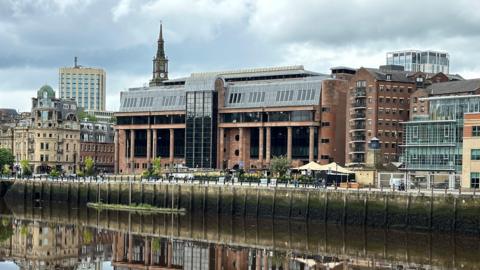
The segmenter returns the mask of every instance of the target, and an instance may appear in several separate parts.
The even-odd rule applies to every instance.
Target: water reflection
[[[247,270],[286,269],[302,270],[315,269],[479,269],[480,265],[478,258],[479,238],[468,236],[391,231],[294,222],[235,218],[223,216],[200,216],[142,215],[105,211],[99,212],[83,208],[73,209],[60,205],[44,205],[40,208],[20,206],[0,206],[2,210],[0,228],[0,269],[116,269],[120,270],[151,269]]]

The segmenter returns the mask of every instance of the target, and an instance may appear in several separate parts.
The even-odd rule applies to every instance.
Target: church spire
[[[157,48],[157,58],[165,58],[164,44],[163,33],[163,24],[160,20],[160,28]]]
[[[157,51],[156,56],[153,60],[153,76],[150,82],[150,86],[158,86],[163,84],[163,81],[168,80],[168,60],[165,55],[164,45],[163,32],[163,25],[160,20],[160,29],[157,44]]]

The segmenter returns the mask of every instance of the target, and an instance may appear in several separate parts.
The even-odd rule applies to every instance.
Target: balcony
[[[351,131],[356,130],[365,130],[366,127],[365,122],[366,121],[355,121],[355,123],[350,125],[350,129]]]
[[[33,154],[34,153],[34,149],[32,148],[28,148],[28,152],[29,154]]]
[[[364,136],[360,135],[355,135],[357,136],[353,136],[349,137],[351,138],[351,143],[358,142],[365,142],[366,140],[366,136],[362,135]]]
[[[366,101],[362,101],[358,100],[353,102],[352,101],[351,106],[353,108],[366,108]]]
[[[356,89],[356,90],[353,94],[354,97],[366,97],[366,90],[361,88],[360,89]]]
[[[57,149],[57,153],[59,154],[63,154],[63,149]]]
[[[365,151],[365,144],[361,143],[363,144],[354,144],[354,145],[350,147],[350,153],[364,153]]]
[[[366,114],[362,112],[354,112],[350,114],[351,120],[356,119],[362,118],[363,120],[366,116]]]

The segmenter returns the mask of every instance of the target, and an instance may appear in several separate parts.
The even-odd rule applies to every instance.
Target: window
[[[386,74],[386,80],[390,81],[392,79],[392,75],[390,74]]]
[[[471,160],[476,160],[476,161],[480,160],[480,149],[471,149]]]
[[[470,176],[471,180],[471,188],[479,188],[480,182],[480,173],[478,172],[471,172]]]
[[[360,81],[357,81],[356,84],[357,87],[366,87],[366,81],[364,80]]]
[[[412,129],[412,137],[414,138],[418,138],[418,126],[413,126]]]
[[[321,111],[324,112],[330,112],[330,108],[328,107],[322,107]]]
[[[413,99],[413,103],[417,103],[418,100],[417,97],[414,97]]]
[[[472,136],[476,137],[480,136],[480,126],[472,126]]]
[[[449,137],[450,129],[449,131],[449,127],[450,126],[446,125],[444,127],[444,137]]]
[[[329,143],[329,139],[323,139],[322,137],[321,142],[322,143]]]
[[[324,127],[330,126],[330,123],[328,122],[323,122],[322,121],[321,126]]]

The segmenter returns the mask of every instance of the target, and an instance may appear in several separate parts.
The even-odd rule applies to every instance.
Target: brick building
[[[334,161],[344,164],[345,104],[346,81],[304,70],[302,66],[281,67],[209,73],[195,73],[185,79],[165,81],[163,86],[133,89],[121,93],[121,108],[117,115],[117,163],[120,173],[139,172],[145,169],[154,157],[161,157],[164,164],[184,164],[189,167],[197,168],[231,168],[260,169],[268,166],[272,157],[284,155],[291,160],[293,165],[297,165],[314,160],[324,163]]]
[[[96,173],[113,173],[114,169],[114,132],[112,123],[99,122],[81,121],[80,126],[80,163],[83,168],[86,157],[90,157],[94,160]]]
[[[366,152],[368,146],[368,142],[374,137],[379,138],[381,145],[381,150],[383,154],[385,162],[398,161],[400,150],[399,146],[402,144],[403,128],[401,123],[409,119],[410,101],[410,95],[416,91],[417,87],[422,87],[425,79],[425,74],[420,72],[409,72],[403,71],[403,67],[393,66],[382,66],[378,69],[370,68],[359,68],[356,73],[349,81],[347,98],[346,133],[346,165],[355,166],[361,166],[365,165]]]

